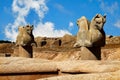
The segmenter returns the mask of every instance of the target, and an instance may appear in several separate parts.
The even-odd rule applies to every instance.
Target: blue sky
[[[106,14],[107,15],[107,19],[105,25],[104,24],[104,29],[106,34],[109,35],[119,36],[120,34],[120,0],[0,0],[0,40],[10,40],[15,41],[18,31],[18,27],[21,26],[28,24],[32,24],[34,25],[34,29],[33,33],[35,37],[39,36],[56,37],[62,36],[66,34],[76,35],[78,30],[78,28],[76,24],[76,20],[82,16],[86,16],[87,19],[90,20],[98,13],[102,14],[102,15]]]

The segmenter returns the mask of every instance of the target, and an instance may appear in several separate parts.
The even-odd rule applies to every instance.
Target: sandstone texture
[[[100,73],[88,74],[84,74],[70,75],[65,76],[53,77],[49,78],[37,79],[38,80],[119,80],[120,78],[120,71],[115,71],[117,72],[104,73]]]
[[[41,59],[37,59],[33,58],[35,59],[25,58],[13,57],[10,57],[6,58],[0,58],[0,73],[15,73],[30,72],[37,72],[35,71],[42,72],[52,72],[56,71],[55,72],[59,71],[61,72],[76,73],[84,72],[88,73],[93,72],[93,73],[97,72],[95,73],[102,72],[112,72],[116,71],[120,69],[120,61],[107,61],[91,60],[75,60],[59,61],[54,61]]]
[[[117,37],[111,36],[107,36],[106,40],[106,44],[105,46],[101,48],[101,60],[97,60],[96,58],[98,58],[96,56],[91,54],[93,52],[89,50],[90,49],[84,47],[78,48],[73,48],[73,44],[74,45],[76,40],[76,36],[67,35],[63,36],[64,37],[55,38],[39,37],[35,38],[36,44],[37,42],[37,47],[33,46],[33,58],[28,58],[18,57],[19,55],[18,53],[19,49],[20,48],[16,47],[14,43],[0,43],[0,80],[120,80],[120,53],[120,47],[119,40],[120,42],[119,36]],[[94,47],[92,50],[96,50]],[[19,54],[22,55],[22,52]]]
[[[79,48],[73,48],[74,43],[75,45],[76,40],[76,36],[72,36],[67,34],[62,37],[58,38],[54,38],[40,37],[36,37],[35,40],[37,44],[37,47],[34,47],[33,45],[33,57],[36,58],[41,58],[50,60],[54,59],[55,60],[60,60],[61,57],[63,57],[62,61],[63,60],[67,60],[72,58],[72,60],[78,60],[82,59],[79,57],[83,54],[81,54],[81,49]],[[106,44],[105,46],[101,48],[101,59],[105,60],[109,59],[110,60],[114,59],[112,60],[120,59],[119,53],[120,47],[120,42],[119,44],[120,38],[119,36],[107,36],[106,39]],[[0,56],[3,57],[8,56],[6,55],[11,56],[17,56],[15,57],[19,56],[19,48],[14,45],[16,44],[12,43],[0,43]],[[115,54],[117,55],[114,55]]]
[[[120,44],[120,36],[114,36],[110,35],[112,36],[107,36],[106,39],[106,44]]]
[[[0,80],[14,80],[21,77],[20,76],[25,76],[24,77],[24,79],[29,80],[29,79],[32,80],[51,80],[85,80],[119,80],[120,78],[120,61],[117,60],[113,61],[109,60],[105,61],[95,60],[75,60],[59,61],[55,61],[40,59],[30,58],[14,57],[10,57],[4,58],[6,57],[1,57],[0,60]],[[36,78],[35,75],[37,75],[38,76]],[[23,78],[22,78],[18,80],[22,80]],[[43,76],[43,74],[45,75],[47,76]],[[32,78],[31,76],[32,73]],[[14,77],[13,75],[14,73]],[[17,75],[21,75],[19,76]],[[27,78],[26,76],[27,74]],[[36,73],[37,71],[37,74]],[[2,76],[3,75],[5,76]]]

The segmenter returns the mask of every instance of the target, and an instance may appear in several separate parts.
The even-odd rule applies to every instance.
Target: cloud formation
[[[74,26],[73,22],[69,22],[69,27],[73,27]]]
[[[59,11],[65,14],[72,15],[72,12],[68,11],[63,5],[57,3],[53,6],[59,10],[57,11]]]
[[[119,20],[113,25],[116,27],[120,28],[120,20]]]
[[[34,34],[37,38],[37,36],[41,36],[54,37],[61,37],[65,35],[66,34],[71,34],[66,30],[57,30],[53,27],[56,27],[53,25],[55,24],[51,22],[47,22],[45,23],[40,23],[37,25],[38,26],[34,28]]]
[[[115,11],[118,10],[119,6],[118,7],[118,2],[115,2],[111,4],[111,5],[106,2],[106,4],[104,0],[99,0],[101,4],[100,5],[101,9],[105,12],[107,13],[114,14]]]
[[[17,40],[16,39],[18,26],[22,25],[26,25],[28,22],[26,21],[26,17],[29,13],[31,10],[35,10],[33,11],[38,15],[39,21],[37,24],[34,25],[37,27],[35,27],[33,32],[35,37],[38,36],[54,37],[59,37],[64,35],[65,34],[72,34],[69,31],[65,30],[56,30],[54,26],[54,23],[50,22],[47,22],[43,23],[42,20],[43,19],[45,14],[46,14],[48,10],[48,6],[47,8],[45,0],[13,0],[12,9],[13,12],[15,16],[15,21],[13,23],[9,23],[6,27],[5,30],[5,34],[7,38],[13,41]]]
[[[99,0],[101,9],[105,12],[105,13],[110,14],[110,18],[109,19],[115,18],[114,19],[114,20],[110,22],[115,26],[113,27],[117,27],[120,28],[120,20],[117,20],[119,17],[120,19],[119,14],[119,3],[120,2],[116,1],[111,2],[111,4],[108,2],[103,0]],[[115,23],[113,22],[116,21]]]

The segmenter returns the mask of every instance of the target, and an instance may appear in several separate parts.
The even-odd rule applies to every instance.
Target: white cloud
[[[119,20],[113,25],[116,27],[120,28],[120,20]]]
[[[74,26],[73,22],[69,22],[69,27],[73,27]]]
[[[56,27],[53,25],[55,24],[51,22],[47,22],[45,23],[40,23],[36,26],[38,27],[35,27],[34,32],[35,37],[40,36],[54,37],[61,37],[65,35],[66,34],[72,34],[66,30],[57,30],[53,27]]]
[[[111,5],[106,2],[105,4],[104,0],[99,0],[101,4],[100,5],[101,9],[106,13],[109,13],[114,14],[115,11],[118,10],[119,6],[118,7],[118,2],[115,2],[111,4]]]
[[[66,11],[64,7],[60,4],[57,4],[56,2],[55,7],[61,11]]]
[[[34,29],[34,36],[47,36],[51,37],[62,36],[67,33],[67,34],[71,34],[66,30],[58,30],[54,29],[54,23],[50,22],[42,23],[42,19],[43,19],[45,14],[48,10],[48,7],[46,5],[45,0],[13,0],[12,9],[13,12],[15,16],[15,20],[14,23],[8,23],[8,24],[5,29],[5,34],[7,38],[13,41],[15,41],[16,40],[17,32],[18,34],[17,30],[18,26],[25,25],[29,22],[26,21],[26,17],[32,9],[33,10],[34,10],[36,14],[37,14],[39,19],[40,19],[40,22],[36,22],[39,24],[35,24],[36,27]]]
[[[70,21],[69,23],[69,27],[68,27],[70,31],[73,29],[74,23]]]
[[[66,9],[65,8],[63,5],[57,3],[54,5],[55,7],[56,8],[61,12],[65,14],[72,15],[72,12],[71,12]]]

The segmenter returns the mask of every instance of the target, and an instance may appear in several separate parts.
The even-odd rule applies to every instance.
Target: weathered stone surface
[[[52,50],[48,50],[42,51],[42,49],[36,49],[34,50],[33,57],[36,58],[41,58],[45,59],[58,61],[71,60],[95,60],[99,59],[97,58],[95,53],[98,55],[100,55],[100,52],[98,52],[97,48],[92,48],[93,50],[89,49],[85,47],[80,47],[82,48],[67,48],[67,51],[66,48],[60,48],[57,52],[57,49],[54,50],[50,49]],[[94,53],[93,52],[93,51],[96,52]],[[38,51],[40,50],[40,52]]]
[[[110,36],[106,37],[106,44],[120,44],[120,36],[111,36],[109,37]]]
[[[79,28],[77,35],[77,39],[75,45],[74,43],[74,47],[82,47],[80,46],[84,47],[82,46],[87,47],[95,47],[93,46],[97,47],[95,46],[99,47],[98,46],[100,47],[105,45],[105,33],[103,29],[104,24],[106,21],[106,15],[102,16],[101,14],[96,14],[91,21],[90,23],[83,15],[80,19],[77,20],[77,24]]]
[[[59,71],[64,72],[68,72],[69,74],[69,72],[73,73],[84,72],[111,72],[116,71],[120,69],[120,61],[105,61],[89,60],[76,60],[60,61],[51,61],[40,59],[36,59],[24,58],[10,57],[12,58],[8,57],[10,58],[0,58],[0,73],[15,73],[30,72],[55,72],[59,70]]]
[[[55,56],[53,60],[58,61],[73,60],[81,60],[81,52],[79,51],[71,51],[67,52],[59,52],[56,57]],[[72,56],[72,54],[73,54],[73,55]]]
[[[97,58],[89,49],[85,47],[81,47],[81,60],[97,60]]]
[[[112,72],[116,71],[120,69],[119,66],[120,66],[120,62],[118,61],[103,61],[89,60],[81,60],[77,61],[67,61],[59,62],[58,65],[59,68],[57,68],[61,70],[61,72],[75,73],[78,72],[76,73],[83,72],[90,73],[94,73],[97,72],[95,73],[102,72]]]
[[[33,29],[33,25],[27,25],[25,26],[20,26],[18,29],[19,32],[16,39],[16,45],[24,46],[29,45],[30,47],[32,43],[35,43],[33,33],[32,34]]]
[[[67,34],[65,35],[61,38],[62,42],[62,45],[60,46],[65,47],[73,47],[74,44],[76,40],[76,36],[72,36],[72,35]]]
[[[73,48],[69,49],[67,47],[67,50],[62,48],[60,48],[60,50],[55,49],[51,50],[53,49],[49,50],[45,50],[38,48],[37,50],[35,49],[33,53],[33,57],[36,58],[41,58],[51,60],[63,61],[64,60],[85,60],[85,58],[88,59],[92,60],[96,58],[92,57],[90,57],[93,55],[94,57],[95,55],[89,53],[91,53],[91,51],[89,50],[84,49],[82,50],[78,48],[78,49]],[[102,49],[102,50],[100,53],[100,49],[98,53],[96,50],[96,55],[98,55],[100,56],[101,55],[101,60],[107,60],[109,56],[115,56],[114,53],[119,56],[116,56],[116,60],[118,60],[120,58],[119,55],[119,48],[112,48],[114,49],[111,48],[109,49]],[[94,52],[95,52],[96,49],[93,48]],[[118,55],[117,53],[118,51]],[[100,54],[101,52],[102,54]],[[115,60],[114,58],[113,60]],[[90,56],[89,55],[90,55],[92,55]],[[110,58],[109,59],[110,61]],[[112,58],[111,59],[112,61]]]
[[[82,16],[81,18],[77,20],[77,24],[79,29],[77,35],[77,40],[75,44],[74,43],[74,47],[78,47],[83,46],[88,47],[92,45],[90,41],[89,28],[89,23],[85,16]]]
[[[23,57],[32,58],[33,56],[33,50],[32,46],[19,46],[19,50],[18,48],[19,52],[19,54],[18,52],[19,57]]]
[[[0,53],[13,53],[14,45],[14,43],[0,43]]]
[[[120,61],[114,61],[108,60],[110,61],[86,60],[73,60],[59,61],[55,61],[40,59],[29,58],[15,57],[8,57],[6,58],[0,57],[0,80],[16,80],[16,79],[20,80],[24,79],[29,80],[33,80],[37,79],[44,80],[78,80],[100,80],[98,79],[105,80],[119,80],[120,78]],[[55,76],[61,76],[59,77],[54,77]],[[48,77],[52,77],[53,78],[46,78]],[[40,79],[43,78],[45,79]]]
[[[33,56],[33,50],[32,46],[19,46],[14,48],[14,54],[13,52],[12,56],[17,57],[21,57],[32,58]]]
[[[27,26],[22,26],[18,28],[19,33],[18,34],[16,40],[16,46],[19,46],[18,55],[18,56],[22,57],[26,57],[31,58],[33,57],[33,53],[32,55],[33,51],[32,47],[35,43],[35,46],[37,46],[36,42],[34,41],[34,37],[32,32],[33,30],[33,25],[25,25]],[[13,51],[16,52],[18,51]],[[15,52],[14,54],[16,54]]]
[[[51,50],[53,49],[49,50],[43,51],[41,49],[38,50],[41,50],[40,52],[36,49],[35,51],[34,49],[33,57],[36,58],[41,58],[45,59],[58,61],[71,60],[97,60],[98,58],[99,56],[100,58],[100,52],[101,54],[100,50],[96,50],[99,48],[94,47],[96,48],[89,48],[91,49],[84,47],[80,47],[82,48],[67,48],[67,50],[64,48],[62,48],[57,51],[57,49],[55,50]]]
[[[34,80],[42,78],[52,77],[53,76],[57,76],[57,74],[53,73],[23,73],[19,74],[15,73],[17,74],[0,74],[0,80]]]
[[[64,36],[60,38],[62,42],[61,46],[64,47],[73,47],[74,43],[75,45],[76,40],[76,36],[74,36],[66,34],[65,36],[64,34]],[[120,36],[115,36],[109,37],[111,36],[106,36],[106,45],[105,46],[112,44],[114,44],[110,46],[116,46],[117,48],[116,44],[117,44],[119,48],[120,46],[119,47],[120,41]],[[45,39],[45,37],[44,37],[36,37],[35,40],[37,43],[39,47],[40,45],[41,40]],[[49,41],[50,38],[46,38],[46,41]],[[48,45],[45,47],[50,47]],[[55,39],[51,40],[54,41],[54,40]],[[51,37],[51,39],[52,39],[52,38]],[[109,48],[109,47],[108,46],[108,48]]]
[[[106,21],[106,15],[102,16],[101,14],[96,14],[91,21],[90,23],[86,18],[87,17],[82,16],[81,18],[77,20],[77,24],[79,28],[77,35],[77,39],[76,42],[73,47],[78,48],[82,47],[81,50],[82,50],[81,54],[81,58],[84,58],[81,60],[89,59],[87,60],[91,59],[89,60],[93,59],[97,59],[99,60],[102,58],[100,57],[101,51],[101,47],[105,45],[105,33],[103,29],[104,24]]]
[[[52,42],[51,47],[53,48],[61,46],[62,42],[60,39],[54,39],[56,40]]]
[[[41,47],[41,41],[45,39],[44,37],[37,37],[35,38],[35,42],[36,42],[38,47]]]
[[[102,52],[101,56],[102,60],[120,60],[120,48],[112,48],[110,49],[103,49]]]
[[[48,50],[37,49],[35,48],[33,53],[33,57],[35,58],[39,58],[51,60],[58,61],[71,60],[81,60],[81,50],[79,49],[69,48],[68,47],[66,51],[66,48],[62,48],[56,49],[56,48],[52,50],[53,49]],[[40,50],[40,52],[38,51]],[[62,50],[62,51],[61,52],[61,50]]]
[[[73,75],[69,75],[54,77],[49,78],[37,79],[38,80],[120,80],[120,71],[116,71],[116,72],[105,73],[101,73],[87,74],[81,74]]]
[[[90,27],[90,32],[89,30],[90,34],[89,32],[90,36],[90,40],[92,44],[92,46],[96,46],[94,47],[98,46],[97,47],[99,46],[100,47],[105,45],[105,36],[106,38],[105,33],[103,27],[106,21],[106,15],[102,16],[101,14],[96,14],[91,21],[90,25],[89,29]]]
[[[70,51],[72,50],[70,50],[68,51],[68,48],[72,48],[75,42],[76,38],[76,36],[68,35],[63,36],[65,37],[60,38],[62,41],[62,43],[60,47],[49,48],[49,46],[47,45],[42,46],[44,47],[40,47],[40,41],[45,37],[39,37],[35,38],[36,43],[37,41],[38,47],[36,48],[40,49],[39,52],[37,52],[37,56],[40,56],[38,54],[41,54],[43,50],[44,51],[49,51],[51,53],[53,52],[51,51],[58,52],[57,50],[57,49],[61,49],[59,52],[62,52],[60,53],[65,52],[66,53]],[[119,40],[120,42],[120,37],[118,36],[115,37],[114,35],[113,37],[109,37],[109,40],[107,37],[106,43],[109,43],[107,44],[103,47],[102,48],[101,50],[103,51],[101,52],[106,54],[106,56],[103,57],[105,58],[110,55],[107,55],[115,52],[116,52],[116,48],[119,48],[120,47]],[[0,55],[1,57],[5,57],[6,52],[7,53],[10,53],[12,57],[13,56],[18,56],[19,51],[15,45],[14,43],[8,43],[10,44],[6,43],[1,43],[0,46]],[[33,53],[36,53],[35,49],[34,51],[33,49]],[[75,52],[76,50],[75,49],[71,52]],[[52,43],[54,40],[52,42],[52,39],[50,39]],[[48,41],[50,42],[49,39]],[[55,50],[50,50],[53,49]],[[45,55],[47,56],[46,53]],[[49,53],[48,55],[50,56]]]
[[[81,53],[83,52],[80,50],[82,49],[76,48],[70,48],[62,47],[62,46],[58,48],[50,48],[52,49],[46,48],[34,47],[33,52],[33,57],[36,58],[41,58],[51,60],[55,59],[54,60],[81,60],[81,55],[83,54],[85,57],[86,55],[84,53],[86,52]],[[101,50],[101,60],[107,60],[108,58],[109,57],[109,60],[115,60],[119,60],[120,59],[119,54],[120,46],[119,44],[117,45],[106,45],[104,48],[103,46]],[[11,56],[19,56],[19,48],[17,47],[12,46],[14,49],[14,53],[11,53]],[[0,53],[0,56],[6,57],[5,56],[6,53]],[[98,54],[100,53],[100,52],[95,52]],[[1,51],[4,50],[2,47]],[[93,48],[94,52],[96,49]],[[114,57],[114,59],[112,57],[113,56],[115,56],[117,57]],[[111,56],[111,58],[110,58],[109,56]],[[56,57],[58,58],[55,58]],[[64,59],[63,58],[64,56]]]
[[[120,60],[120,48],[119,48],[117,49],[116,50],[116,51],[110,54],[109,55],[107,59],[108,60]]]
[[[33,72],[53,72],[57,71],[57,68],[55,64],[53,63],[52,65],[52,62],[48,62],[48,60],[36,59],[22,58],[16,57],[2,58],[1,56],[0,61],[0,73],[4,74],[5,73],[18,73]]]

